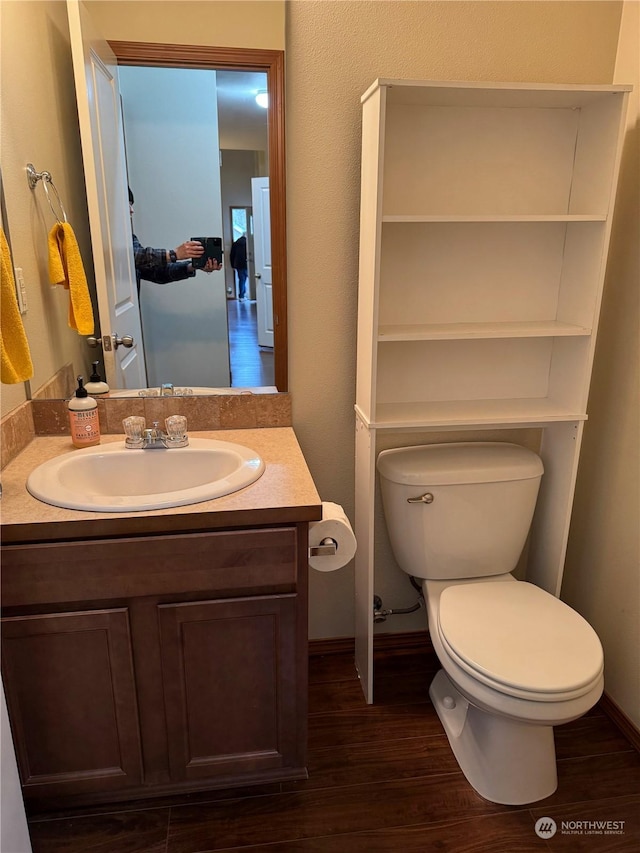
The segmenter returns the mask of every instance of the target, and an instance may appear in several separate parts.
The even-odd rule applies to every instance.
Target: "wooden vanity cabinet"
[[[115,800],[305,777],[306,769],[307,661],[307,553],[308,523],[259,528],[3,546],[2,601],[2,663],[4,684],[25,798],[44,807]]]

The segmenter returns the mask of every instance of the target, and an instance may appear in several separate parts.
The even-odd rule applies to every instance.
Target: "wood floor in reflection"
[[[524,853],[528,851],[608,851],[640,851],[640,756],[598,706],[582,719],[556,729],[559,781],[557,793],[534,806],[510,807],[488,803],[472,790],[457,767],[428,696],[428,685],[438,665],[428,649],[408,646],[375,653],[375,704],[365,705],[350,652],[310,656],[309,780],[224,792],[212,792],[164,801],[82,810],[72,814],[31,818],[30,825],[34,853],[209,853],[232,850],[247,853],[456,853]],[[562,821],[625,821],[622,835],[556,833],[552,839],[539,839],[533,828],[539,817],[553,818],[560,828]]]
[[[255,301],[228,300],[227,305],[231,388],[270,386],[274,384],[274,361],[273,348],[258,347],[257,326],[257,310]]]

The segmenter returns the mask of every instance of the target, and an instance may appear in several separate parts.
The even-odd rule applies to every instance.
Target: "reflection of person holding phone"
[[[137,281],[139,287],[141,279],[157,284],[166,284],[187,279],[195,276],[196,272],[192,264],[192,259],[199,258],[205,251],[201,241],[188,240],[178,246],[175,250],[159,249],[142,246],[137,237],[132,230],[133,250]],[[207,274],[222,267],[215,260],[208,259],[202,268]],[[129,187],[129,196],[130,214],[133,218],[134,195]]]

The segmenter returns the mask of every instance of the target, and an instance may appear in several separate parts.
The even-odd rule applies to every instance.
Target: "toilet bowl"
[[[603,691],[603,655],[597,635],[585,620],[559,600],[535,586],[506,575],[452,586],[435,581],[422,581],[432,642],[442,667],[428,691],[458,762],[472,786],[489,801],[516,805],[534,802],[551,795],[558,788],[553,727],[581,717],[597,702]],[[468,613],[474,604],[477,608],[473,614]]]
[[[534,510],[542,468],[541,460],[529,450],[510,444],[480,442],[405,448],[381,453],[378,459],[385,515],[393,549],[402,570],[421,579],[432,642],[442,667],[431,684],[429,693],[461,770],[477,792],[490,801],[515,805],[535,802],[552,794],[558,786],[553,727],[580,717],[597,702],[603,691],[603,654],[600,641],[590,625],[566,604],[533,584],[516,580],[511,574],[524,544]]]

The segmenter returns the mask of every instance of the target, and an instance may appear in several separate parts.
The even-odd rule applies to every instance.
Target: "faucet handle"
[[[187,420],[185,416],[179,415],[172,415],[166,418],[165,423],[168,439],[174,445],[179,444],[182,446],[188,445],[187,426]]]
[[[137,448],[141,447],[143,443],[143,437],[146,425],[145,418],[140,416],[129,416],[122,421],[123,426],[125,433],[125,443],[126,447]]]

